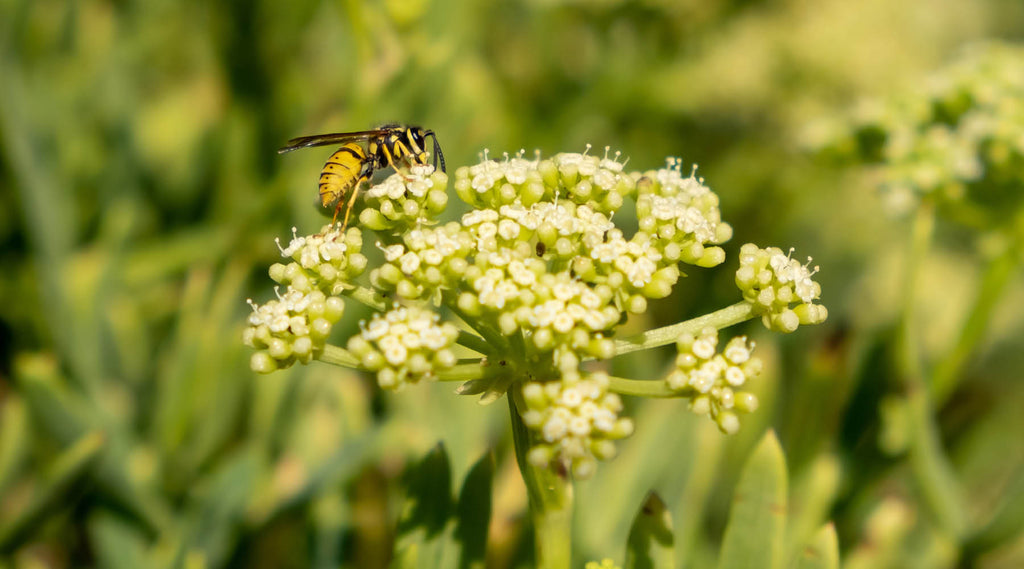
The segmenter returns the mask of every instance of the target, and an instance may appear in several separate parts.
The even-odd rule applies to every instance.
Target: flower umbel
[[[260,306],[249,300],[254,312],[249,316],[249,326],[243,332],[243,342],[257,350],[251,358],[251,368],[261,373],[268,373],[291,366],[294,362],[306,363],[319,356],[323,349],[332,327],[342,316],[345,302],[338,296],[329,296],[318,290],[305,292],[289,287],[285,293]]]
[[[527,457],[535,466],[546,466],[559,462],[569,466],[574,474],[583,478],[589,477],[596,467],[596,459],[607,460],[616,455],[613,441],[631,435],[634,423],[628,418],[619,418],[623,403],[618,395],[608,392],[609,377],[603,373],[596,373],[574,382],[530,382],[521,387],[526,409],[522,414],[524,424],[537,433],[541,442],[532,448]]]
[[[796,330],[799,325],[818,324],[827,319],[827,309],[821,305],[812,303],[820,297],[820,285],[812,279],[817,267],[812,270],[791,257],[792,250],[787,254],[778,248],[772,247],[763,249],[748,243],[740,249],[740,266],[736,274],[736,283],[745,298],[754,308],[755,313],[761,316],[763,324],[770,330],[787,333]]]
[[[417,307],[396,307],[383,315],[375,315],[369,323],[362,327],[360,334],[350,337],[348,348],[360,361],[363,367],[376,373],[379,387],[389,390],[399,390],[409,384],[436,378],[436,373],[452,367],[456,362],[456,358],[450,349],[458,335],[458,330],[453,323],[439,323],[440,317],[436,313]]]
[[[655,301],[669,296],[686,270],[721,265],[733,228],[722,219],[718,197],[693,171],[683,176],[679,159],[669,159],[664,169],[628,172],[620,154],[606,149],[601,158],[588,151],[527,159],[523,153],[456,169],[454,190],[470,208],[457,222],[439,223],[447,204],[447,177],[429,166],[412,166],[363,191],[359,225],[342,233],[332,225],[309,237],[295,235],[282,254],[292,260],[271,266],[271,277],[288,289],[277,299],[255,308],[245,341],[257,349],[252,367],[263,372],[316,358],[373,372],[381,389],[398,390],[423,381],[464,381],[457,393],[480,395],[484,404],[511,393],[514,415],[522,426],[525,462],[536,468],[590,477],[599,461],[615,456],[615,441],[631,435],[634,421],[623,416],[622,394],[688,398],[692,411],[710,416],[728,434],[739,429],[739,412],[753,412],[758,401],[742,387],[762,367],[745,337],[733,338],[718,352],[718,330],[759,315],[771,330],[787,331],[826,319],[812,271],[777,248],[742,247],[736,279],[744,298],[735,305],[700,318],[700,328],[684,322],[624,339],[615,336],[630,314],[643,315]],[[612,377],[595,369],[618,354],[677,341],[679,353],[675,370],[662,381]],[[341,295],[368,305],[376,313],[346,342],[347,350],[325,344],[332,325],[341,316]],[[362,251],[364,229],[374,232],[379,261],[364,277],[369,261]],[[636,202],[636,225],[616,225],[627,199]],[[456,352],[477,357],[457,360]]]
[[[737,412],[752,412],[757,409],[758,401],[754,394],[738,390],[750,379],[757,376],[762,368],[761,359],[752,356],[754,344],[743,337],[736,337],[729,341],[721,353],[717,352],[718,334],[716,328],[706,328],[697,336],[690,334],[682,334],[677,341],[678,354],[675,369],[664,379],[670,389],[691,398],[691,410],[697,414],[710,416],[724,433],[733,434],[740,428]]]

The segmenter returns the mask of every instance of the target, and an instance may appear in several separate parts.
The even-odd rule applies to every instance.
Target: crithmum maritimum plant
[[[676,158],[659,170],[632,172],[606,150],[604,158],[582,153],[562,153],[546,159],[515,156],[456,169],[454,191],[472,209],[456,222],[438,222],[447,205],[448,176],[428,165],[416,165],[366,190],[358,225],[343,231],[333,224],[310,236],[295,235],[280,251],[287,261],[270,267],[271,278],[279,284],[278,298],[253,307],[244,341],[255,349],[250,366],[261,374],[314,360],[374,373],[381,389],[399,390],[424,381],[461,381],[456,392],[490,403],[507,394],[519,464],[530,493],[539,567],[569,567],[572,478],[591,477],[599,461],[614,458],[617,442],[633,433],[634,422],[623,414],[622,395],[687,399],[692,412],[710,417],[725,434],[738,431],[742,414],[756,410],[759,401],[744,386],[762,370],[753,342],[744,337],[720,338],[721,329],[758,317],[770,331],[787,332],[826,320],[813,270],[781,249],[748,244],[741,247],[735,281],[739,291],[737,303],[706,315],[620,339],[615,332],[630,314],[644,313],[652,301],[669,296],[682,274],[681,266],[709,269],[723,264],[727,256],[720,245],[732,237],[732,228],[721,219],[718,196],[693,173],[684,176]],[[661,380],[615,377],[601,370],[600,363],[624,353],[675,343],[679,352],[672,370]],[[343,315],[346,302],[355,300],[377,311],[343,347],[327,343],[332,327]],[[612,218],[627,200],[634,200],[638,230],[628,237]],[[371,268],[364,253],[363,229],[372,230],[383,263]]]

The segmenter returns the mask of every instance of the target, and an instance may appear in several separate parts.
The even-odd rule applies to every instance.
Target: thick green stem
[[[536,560],[535,567],[539,569],[567,569],[571,568],[573,488],[568,473],[545,467],[536,467],[526,459],[533,440],[518,411],[516,399],[522,398],[517,394],[508,398],[517,461],[528,491],[530,512],[534,530]]]
[[[610,376],[608,389],[613,392],[624,395],[655,398],[663,398],[684,397],[684,394],[671,390],[664,380],[639,380]]]
[[[984,336],[995,312],[995,308],[1020,264],[1018,247],[1008,245],[998,256],[992,259],[987,267],[973,305],[956,344],[937,364],[933,372],[930,384],[931,394],[936,405],[942,405],[952,393],[961,379],[963,370],[969,358]]]
[[[930,400],[919,349],[920,339],[917,333],[917,320],[914,315],[917,285],[921,265],[929,249],[934,229],[934,211],[926,202],[920,207],[914,220],[903,294],[903,315],[897,345],[897,363],[905,391],[909,420],[909,457],[911,469],[926,503],[940,527],[956,538],[963,537],[966,526],[964,507],[957,483],[948,459],[944,454],[934,418],[934,409]]]
[[[711,313],[676,324],[648,331],[626,338],[617,340],[615,344],[615,354],[619,355],[674,343],[681,334],[686,333],[696,334],[706,327],[712,327],[719,330],[745,321],[754,317],[753,306],[745,300],[735,304]]]
[[[378,292],[361,286],[356,286],[343,292],[347,296],[379,312],[385,312],[388,308],[388,302],[386,298]]]

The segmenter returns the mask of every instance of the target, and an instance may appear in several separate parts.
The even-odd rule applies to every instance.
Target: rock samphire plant
[[[470,209],[455,221],[439,222],[447,207],[449,176],[429,165],[415,165],[364,190],[357,222],[346,229],[331,224],[310,236],[294,235],[268,273],[277,284],[277,297],[254,307],[243,339],[254,349],[250,367],[261,374],[312,360],[370,372],[383,390],[402,390],[427,381],[458,381],[456,392],[490,403],[507,396],[517,457],[529,493],[538,567],[569,567],[572,479],[592,476],[599,462],[615,457],[617,442],[633,433],[635,423],[623,414],[623,395],[686,399],[691,412],[708,417],[727,435],[740,429],[742,415],[755,411],[759,402],[746,386],[763,368],[749,338],[722,334],[730,326],[758,317],[769,330],[786,333],[826,319],[813,269],[783,249],[746,244],[740,247],[734,281],[739,290],[736,304],[688,320],[623,338],[616,332],[630,316],[645,313],[653,302],[668,296],[686,270],[711,269],[724,264],[732,227],[722,220],[718,196],[694,172],[684,175],[676,158],[659,170],[631,172],[606,149],[603,157],[582,153],[561,153],[545,159],[517,155],[458,168],[454,174],[454,192]],[[614,356],[675,343],[679,354],[667,375],[657,380],[611,376],[604,364]],[[330,343],[331,331],[353,300],[375,311],[342,346]],[[631,199],[635,207],[619,211]],[[366,255],[369,246],[381,254]],[[369,257],[382,259],[371,267]]]

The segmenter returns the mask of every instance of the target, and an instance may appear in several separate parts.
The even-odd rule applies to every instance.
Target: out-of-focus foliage
[[[924,359],[933,363],[959,341],[986,283],[1001,282],[1002,295],[929,419],[964,508],[958,534],[946,531],[907,448],[915,407],[891,399],[904,389],[888,358],[900,314],[908,225],[885,215],[870,180],[800,154],[807,134],[823,118],[847,112],[860,100],[909,91],[976,40],[1023,40],[1024,6],[1012,0],[800,1],[695,0],[474,2],[447,0],[218,3],[1,0],[0,5],[0,499],[0,567],[380,567],[412,540],[402,505],[415,476],[402,473],[442,439],[451,461],[451,496],[473,496],[474,460],[496,448],[487,558],[490,567],[528,565],[523,489],[508,449],[507,418],[437,386],[382,397],[368,379],[314,364],[255,378],[241,339],[247,297],[266,299],[264,270],[279,257],[272,238],[317,228],[316,178],[328,149],[277,156],[274,150],[294,135],[363,129],[387,120],[421,124],[437,131],[451,169],[472,162],[479,151],[580,151],[586,143],[622,150],[637,170],[658,167],[669,153],[700,164],[736,231],[729,245],[749,242],[789,244],[814,255],[830,316],[828,341],[814,340],[820,329],[779,340],[757,338],[766,369],[754,387],[762,408],[730,439],[666,401],[628,403],[639,427],[616,461],[577,488],[576,559],[625,559],[630,523],[648,491],[657,490],[674,518],[675,560],[691,568],[712,566],[728,534],[729,499],[751,452],[768,427],[776,428],[790,468],[786,558],[804,545],[829,550],[825,519],[834,519],[841,551],[848,567],[1016,567],[1023,563],[1024,384],[1020,383],[1023,289],[1015,263],[991,269],[989,247],[956,227],[937,227],[938,246],[921,261],[917,302]],[[736,295],[731,283],[693,275],[645,321],[628,321],[626,333],[723,306]],[[669,361],[625,356],[616,364],[655,378],[665,374]],[[465,529],[446,527],[439,533],[454,543]]]

